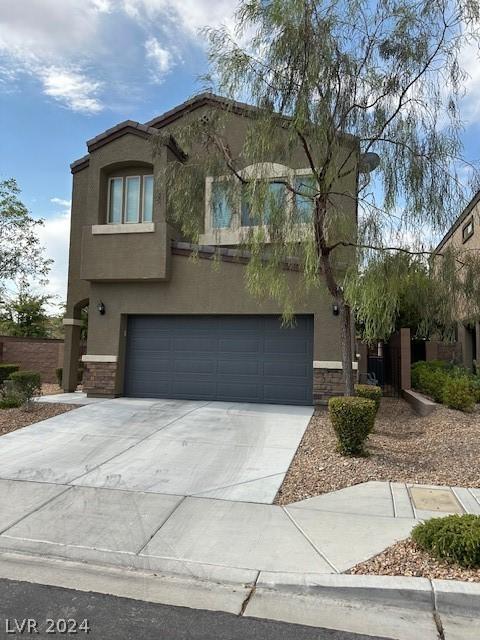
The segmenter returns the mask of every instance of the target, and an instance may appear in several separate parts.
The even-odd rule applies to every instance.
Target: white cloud
[[[62,211],[60,212],[65,215],[70,215],[71,209],[71,200],[68,200],[56,197],[54,197],[50,199],[51,203],[61,207]]]
[[[182,51],[191,46],[203,47],[205,43],[198,38],[198,28],[205,26],[233,25],[232,17],[239,0],[84,0],[29,0],[27,11],[23,2],[3,2],[0,14],[0,81],[2,91],[16,89],[25,75],[37,80],[45,96],[72,110],[88,114],[99,113],[106,104],[117,105],[124,95],[140,94],[138,87],[144,85],[147,73],[154,82],[160,83],[172,69],[182,61]],[[120,87],[127,87],[125,93]]]
[[[51,202],[58,207],[61,207],[61,211],[45,219],[43,226],[39,227],[38,234],[41,243],[45,250],[46,257],[53,260],[48,278],[48,282],[42,290],[48,294],[56,296],[58,302],[64,302],[66,299],[68,272],[68,263],[70,228],[70,214],[71,202],[67,200],[59,198],[52,198]]]
[[[131,17],[140,20],[151,20],[163,15],[174,17],[176,22],[182,25],[183,29],[196,36],[198,29],[207,25],[212,26],[218,26],[222,24],[231,24],[234,11],[239,4],[239,0],[184,0],[180,2],[176,0],[123,0],[124,11]]]
[[[48,68],[39,70],[38,73],[42,81],[44,93],[70,108],[70,110],[87,113],[97,113],[103,109],[103,105],[97,97],[98,92],[102,85],[100,82],[91,80],[86,76],[80,72],[58,67],[50,67]]]
[[[465,83],[465,95],[460,104],[462,121],[468,125],[479,121],[480,115],[480,54],[478,45],[467,42],[460,52],[459,59],[461,68],[466,72],[467,76]]]
[[[162,47],[158,39],[154,37],[150,37],[145,43],[145,55],[151,66],[154,81],[158,83],[162,82],[166,74],[171,70],[174,65],[173,55],[170,51]]]

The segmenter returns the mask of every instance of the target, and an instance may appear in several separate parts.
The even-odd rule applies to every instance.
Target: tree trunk
[[[342,364],[344,387],[344,394],[347,396],[354,396],[354,374],[352,362],[353,362],[352,340],[351,319],[351,310],[348,304],[342,299],[336,301],[340,310],[341,333]]]

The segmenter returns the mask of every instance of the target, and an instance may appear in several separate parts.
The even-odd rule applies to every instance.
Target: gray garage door
[[[130,316],[128,320],[125,378],[125,394],[134,397],[151,397],[293,404],[312,404],[313,316],[297,316],[295,327],[283,328],[278,316]]]

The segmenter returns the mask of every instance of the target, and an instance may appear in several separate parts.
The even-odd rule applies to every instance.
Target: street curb
[[[338,601],[343,600],[361,602],[367,602],[384,606],[411,608],[431,611],[434,604],[433,592],[431,582],[427,579],[423,578],[362,575],[328,574],[277,574],[269,572],[261,572],[257,584],[257,588],[272,591],[287,592],[293,594],[327,598]]]
[[[419,577],[336,574],[309,574],[260,571],[255,585],[250,581],[224,578],[237,578],[241,575],[212,572],[215,567],[197,564],[195,573],[190,565],[182,571],[181,567],[172,565],[143,567],[112,566],[106,563],[40,556],[14,550],[0,550],[0,572],[3,578],[25,580],[31,582],[44,583],[45,574],[49,576],[48,583],[84,590],[79,584],[83,581],[87,584],[91,581],[89,590],[95,590],[96,579],[104,577],[108,583],[116,585],[111,576],[117,576],[124,584],[144,578],[152,579],[156,582],[174,580],[187,581],[190,588],[220,588],[248,594],[247,599],[265,593],[274,596],[288,595],[327,600],[335,604],[367,608],[377,606],[384,608],[409,610],[427,613],[435,613],[480,619],[480,584],[448,580],[431,580]],[[69,574],[79,576],[78,583],[64,584],[65,577],[62,568]],[[115,587],[108,594],[129,597],[122,586],[121,593],[115,593]],[[28,578],[18,578],[18,567],[29,574]],[[10,565],[10,570],[4,570],[2,565]],[[180,606],[190,606],[183,601]],[[137,599],[150,599],[146,598],[132,596]]]
[[[465,616],[480,617],[480,583],[470,583],[461,581],[441,580],[432,580],[432,585],[435,601],[435,608],[441,613],[455,614]]]

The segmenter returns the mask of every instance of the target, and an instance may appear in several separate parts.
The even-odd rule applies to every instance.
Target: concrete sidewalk
[[[81,408],[0,438],[0,563],[13,554],[57,563],[57,584],[69,562],[102,567],[103,574],[127,569],[127,580],[135,581],[135,576],[174,575],[183,580],[199,580],[204,584],[221,584],[240,609],[250,615],[290,621],[328,627],[338,621],[345,630],[358,631],[365,608],[361,597],[380,600],[388,596],[395,612],[386,613],[384,603],[376,601],[377,615],[366,632],[381,635],[381,621],[386,615],[404,621],[391,637],[405,640],[436,637],[437,594],[449,589],[421,579],[383,578],[339,575],[358,563],[367,560],[395,542],[408,537],[416,522],[448,513],[480,513],[480,489],[412,485],[384,482],[367,482],[282,507],[270,504],[309,418],[290,409],[278,410],[272,423],[269,409],[244,405],[231,412],[231,425],[224,426],[225,408],[192,403],[116,400]],[[464,613],[452,628],[462,628],[463,637],[452,630],[447,639],[467,638],[468,612],[480,610],[480,589],[475,585]],[[264,478],[258,477],[257,457],[245,457],[255,443],[267,464],[280,459],[279,472]],[[211,465],[206,451],[229,453],[227,466],[212,465],[208,475],[189,465]],[[411,635],[408,601],[416,601],[419,635]],[[202,427],[196,430],[194,417],[199,408],[204,412]],[[358,606],[345,604],[352,596],[357,588]],[[318,608],[319,593],[329,603],[327,608]],[[450,605],[462,590],[459,586],[447,599]],[[170,472],[183,461],[182,466],[177,479]],[[191,447],[197,452],[195,458],[185,457]],[[212,473],[222,480],[214,486]],[[166,485],[161,479],[171,478],[176,480]],[[236,480],[230,486],[226,479],[230,476]]]
[[[408,537],[413,526],[421,519],[448,512],[417,510],[413,497],[420,489],[422,500],[431,495],[449,493],[456,511],[480,513],[480,490],[410,487],[397,483],[369,482],[283,507],[265,504],[137,491],[112,490],[81,485],[81,479],[71,484],[8,480],[0,480],[0,507],[2,527],[0,538],[0,549],[143,570],[162,571],[227,582],[254,583],[262,572],[335,574],[344,572],[356,564],[377,554],[395,542]]]

